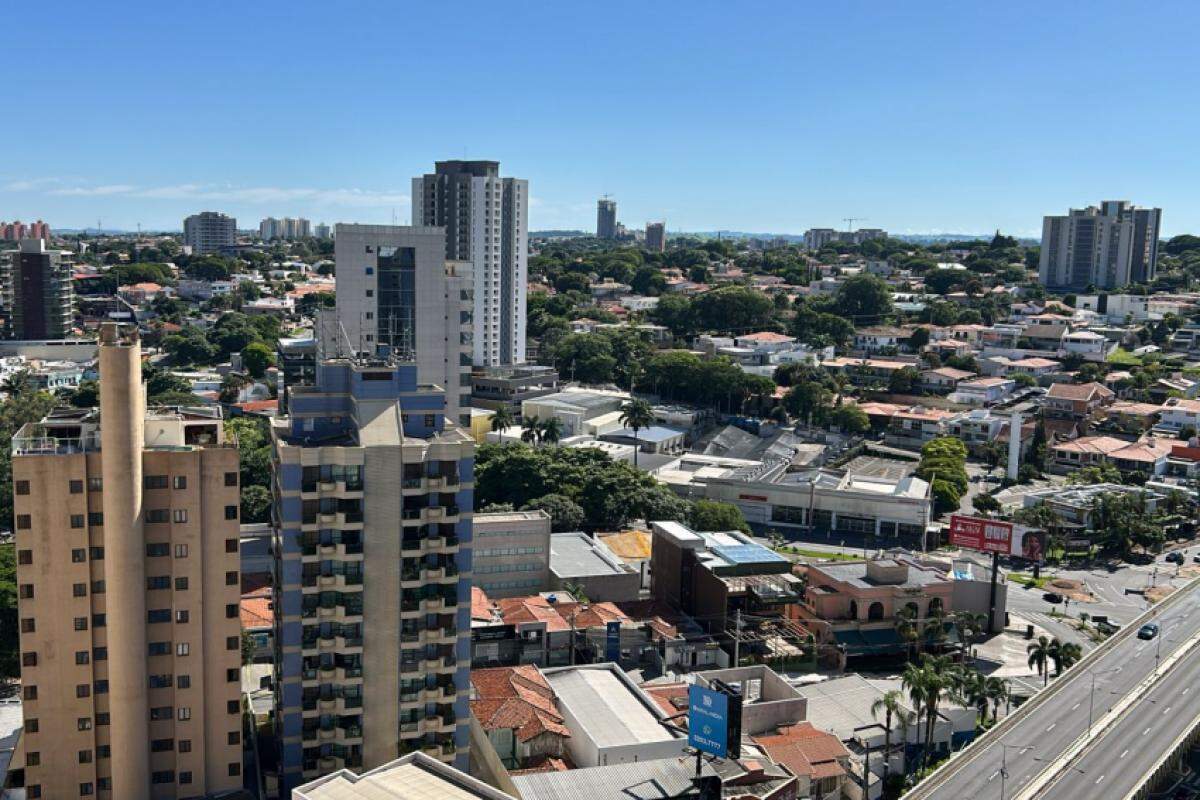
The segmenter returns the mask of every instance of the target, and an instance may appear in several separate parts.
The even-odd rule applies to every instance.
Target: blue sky
[[[505,174],[531,180],[531,228],[594,227],[596,197],[609,192],[628,226],[665,217],[671,230],[730,229],[797,233],[814,226],[842,227],[845,216],[896,232],[973,231],[1039,232],[1041,215],[1114,197],[1162,207],[1164,233],[1200,232],[1200,110],[1195,36],[1200,4],[957,2],[276,3],[42,3],[39,26],[10,31],[2,50],[8,112],[0,132],[6,163],[0,170],[0,219],[40,217],[59,227],[179,228],[182,216],[203,209],[227,210],[246,228],[268,215],[370,223],[409,219],[410,179],[443,158],[496,158]]]

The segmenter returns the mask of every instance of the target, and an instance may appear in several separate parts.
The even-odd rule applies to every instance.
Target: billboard
[[[621,624],[619,620],[614,620],[606,622],[606,635],[605,660],[611,662],[620,662],[621,641],[620,637],[621,629]]]
[[[722,758],[727,755],[729,696],[717,690],[693,683],[689,688],[688,745],[698,750]]]
[[[1014,556],[1040,562],[1044,556],[1045,545],[1044,534],[1009,522],[955,514],[951,516],[949,531],[949,543],[954,546],[983,552]]]

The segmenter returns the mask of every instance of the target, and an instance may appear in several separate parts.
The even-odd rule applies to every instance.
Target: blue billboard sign
[[[728,711],[729,697],[725,693],[693,683],[689,688],[688,745],[700,751],[722,758],[727,754],[728,720]]]
[[[606,636],[605,659],[607,661],[616,663],[620,661],[620,639],[621,625],[620,621],[613,620],[606,623]]]

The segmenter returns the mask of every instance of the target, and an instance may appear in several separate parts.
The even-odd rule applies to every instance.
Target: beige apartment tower
[[[25,772],[28,798],[92,797],[131,800],[201,797],[241,787],[239,499],[238,454],[234,442],[226,442],[220,413],[206,408],[146,409],[137,332],[109,324],[102,327],[99,350],[101,408],[97,410],[59,409],[20,430],[13,440],[14,505],[23,691]]]

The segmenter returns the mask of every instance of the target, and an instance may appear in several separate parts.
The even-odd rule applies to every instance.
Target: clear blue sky
[[[1164,233],[1200,232],[1200,64],[1195,43],[1200,4],[1112,2],[697,2],[277,3],[42,3],[5,37],[1,59],[7,103],[0,139],[7,156],[0,172],[0,219],[41,217],[56,226],[179,228],[184,214],[209,208],[235,214],[244,228],[266,215],[363,222],[409,221],[410,179],[444,157],[496,158],[505,174],[531,180],[531,228],[594,227],[596,197],[610,192],[626,225],[665,217],[671,230],[731,229],[795,233],[855,216],[894,232],[973,231],[1039,232],[1041,215],[1110,198],[1163,207]]]

